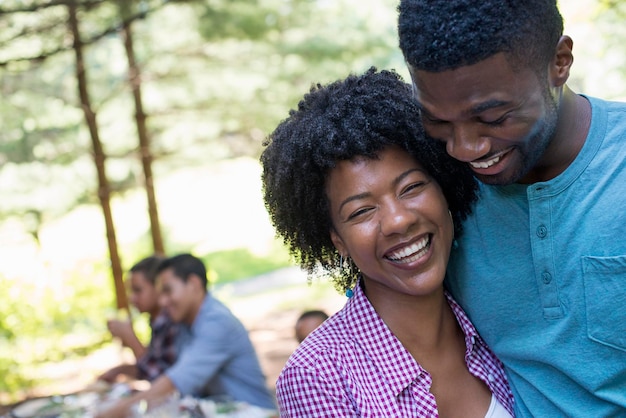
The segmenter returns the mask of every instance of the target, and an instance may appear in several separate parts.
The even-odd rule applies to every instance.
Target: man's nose
[[[479,159],[488,154],[490,146],[488,139],[480,133],[476,127],[468,124],[460,124],[452,126],[449,137],[446,142],[446,149],[449,155],[460,161],[469,162]]]

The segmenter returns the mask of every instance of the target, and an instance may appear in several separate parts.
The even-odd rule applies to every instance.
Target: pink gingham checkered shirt
[[[308,337],[291,356],[278,379],[276,387],[278,403],[281,417],[439,417],[435,397],[429,391],[432,381],[428,372],[420,366],[380,318],[360,288],[356,286],[353,296],[340,311],[331,317]],[[502,405],[513,415],[513,398],[501,363],[484,343],[460,306],[446,293],[447,299],[465,335],[466,349],[466,363],[470,372],[484,382]]]

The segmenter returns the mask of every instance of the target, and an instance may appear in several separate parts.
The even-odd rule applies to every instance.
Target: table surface
[[[0,418],[55,418],[61,416],[75,418],[92,418],[95,412],[102,407],[130,394],[132,389],[124,385],[114,385],[106,390],[94,391],[83,391],[73,394],[52,396],[28,399],[12,405],[0,406]],[[218,399],[202,399],[173,395],[160,406],[149,411],[141,411],[136,407],[132,414],[133,418],[168,418],[174,416],[192,418],[278,418],[278,412],[257,407],[241,402],[226,401],[222,398]]]

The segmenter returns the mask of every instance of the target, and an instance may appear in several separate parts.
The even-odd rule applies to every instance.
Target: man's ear
[[[330,233],[331,240],[333,244],[341,256],[346,257],[350,256],[349,255],[349,254],[346,247],[341,238],[334,229],[335,228],[331,228]]]
[[[549,73],[551,85],[554,87],[560,87],[564,85],[568,79],[573,62],[573,40],[568,36],[562,36],[559,40],[556,47],[554,56],[550,66],[550,73]]]
[[[206,289],[203,288],[202,281],[198,275],[191,273],[188,278],[188,282],[192,287],[193,285],[193,290],[200,292],[202,292]]]

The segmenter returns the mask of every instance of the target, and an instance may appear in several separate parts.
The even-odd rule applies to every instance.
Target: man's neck
[[[558,123],[554,137],[541,159],[530,172],[525,175],[518,183],[529,184],[539,182],[548,181],[556,177],[566,170],[576,158],[585,143],[591,123],[591,105],[587,99],[571,91],[568,87],[564,85],[558,113]]]
[[[187,320],[183,321],[190,327],[193,326],[194,323],[200,312],[204,302],[208,296],[208,293],[204,293],[201,297],[193,301],[192,306],[190,310],[190,314]]]

